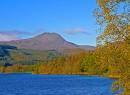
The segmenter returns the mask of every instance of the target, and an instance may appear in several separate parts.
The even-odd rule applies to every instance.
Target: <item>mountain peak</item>
[[[65,41],[63,37],[56,33],[43,33],[33,38],[34,39],[45,41],[50,41],[48,42],[52,41],[50,42],[54,41],[52,42],[57,41],[55,42],[59,41],[63,41],[61,42]]]
[[[64,39],[63,37],[56,33],[43,33],[39,35],[32,38],[21,40],[15,41],[5,42],[1,42],[0,44],[5,44],[15,46],[21,49],[25,49],[40,50],[55,50],[60,51],[65,49],[66,50],[71,49],[75,49],[84,48],[82,49],[86,48],[85,49],[89,47],[85,46],[86,47],[80,47],[80,46],[69,42]],[[91,48],[87,49],[90,50],[90,49]]]
[[[40,34],[36,37],[47,36],[55,36],[62,37],[57,33],[52,33],[47,32]]]

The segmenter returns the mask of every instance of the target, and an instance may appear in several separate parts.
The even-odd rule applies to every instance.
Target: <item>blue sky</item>
[[[92,13],[97,6],[96,4],[96,0],[0,0],[0,40],[23,38],[27,38],[46,32],[54,32],[58,33],[64,37],[67,40],[74,43],[79,44],[92,45],[96,45],[96,31],[97,27],[95,19]],[[3,39],[1,38],[4,37]]]

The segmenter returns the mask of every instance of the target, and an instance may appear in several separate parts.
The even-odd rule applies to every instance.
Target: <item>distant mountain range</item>
[[[24,49],[39,50],[54,50],[62,52],[65,50],[81,49],[82,50],[94,50],[95,48],[94,46],[84,45],[78,45],[67,41],[62,37],[58,34],[56,33],[43,33],[43,34],[36,36],[32,38],[27,39],[23,39],[19,40],[2,42],[1,40],[0,45],[8,45],[15,46],[19,49]]]

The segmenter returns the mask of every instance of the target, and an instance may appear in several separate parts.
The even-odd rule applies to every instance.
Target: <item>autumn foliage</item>
[[[97,60],[96,60],[100,65],[101,63],[102,70],[106,70],[105,75],[109,77],[113,77],[118,78],[118,81],[113,84],[117,86],[113,86],[114,91],[121,89],[124,89],[124,93],[123,91],[122,95],[130,95],[130,28],[129,30],[130,24],[130,10],[129,5],[130,7],[130,1],[128,0],[97,0],[99,6],[99,10],[97,10],[95,11],[95,15],[97,19],[98,24],[103,28],[98,37],[97,38],[97,48],[95,52],[96,52]],[[119,10],[121,8],[119,7],[123,7],[124,8],[123,12]]]

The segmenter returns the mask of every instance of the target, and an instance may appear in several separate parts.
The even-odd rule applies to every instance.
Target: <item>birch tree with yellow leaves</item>
[[[122,87],[123,87],[123,91],[122,95],[130,95],[130,0],[97,0],[97,1],[99,8],[96,9],[94,13],[94,14],[96,17],[97,23],[100,25],[97,40],[97,47],[96,51],[97,61],[99,64],[102,64],[101,67],[105,67],[108,71],[105,73],[109,76],[113,76],[114,78],[116,75],[119,80],[118,83],[115,84],[121,87],[117,87],[119,88]],[[116,87],[118,86],[114,86]],[[118,90],[120,89],[116,89]]]

